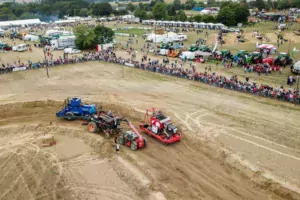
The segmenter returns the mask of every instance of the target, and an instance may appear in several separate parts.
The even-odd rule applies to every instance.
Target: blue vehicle
[[[97,108],[95,104],[82,104],[80,98],[67,98],[64,102],[63,106],[61,111],[57,112],[56,115],[57,117],[69,120],[82,119],[88,119],[90,115],[94,114],[97,112]]]

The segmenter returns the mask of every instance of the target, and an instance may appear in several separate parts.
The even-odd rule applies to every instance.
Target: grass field
[[[139,37],[141,37],[143,34],[151,32],[151,30],[146,30],[135,28],[131,28],[133,29],[124,29],[114,30],[115,33],[125,33],[129,34],[136,35]]]

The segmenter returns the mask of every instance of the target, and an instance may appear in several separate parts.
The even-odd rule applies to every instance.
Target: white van
[[[193,52],[187,51],[182,52],[179,56],[179,58],[184,59],[186,56],[187,60],[194,60],[195,58],[195,53]]]
[[[13,46],[12,49],[13,51],[24,52],[22,51],[27,51],[28,50],[28,46],[25,44],[19,44],[21,45]]]

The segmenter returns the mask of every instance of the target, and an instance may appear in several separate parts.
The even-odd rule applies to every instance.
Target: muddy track
[[[80,121],[68,122],[57,119],[54,114],[59,108],[62,103],[53,101],[41,101],[4,105],[0,105],[0,140],[1,178],[2,176],[0,191],[2,199],[17,199],[22,196],[39,199],[67,199],[88,197],[101,195],[114,199],[135,199],[134,195],[122,190],[111,187],[105,187],[86,182],[73,181],[65,178],[72,175],[77,167],[87,163],[98,163],[103,162],[96,157],[108,159],[115,157],[111,147],[113,140],[103,140],[103,136],[88,133],[85,126],[82,126]],[[236,169],[226,162],[227,155],[223,151],[218,151],[204,141],[196,139],[196,137],[188,134],[188,130],[193,131],[199,124],[187,123],[181,142],[170,146],[166,146],[147,136],[149,143],[147,148],[134,152],[123,146],[121,156],[126,160],[143,173],[145,177],[134,177],[128,174],[124,168],[118,166],[118,161],[113,159],[111,162],[121,178],[141,197],[145,197],[150,191],[161,192],[168,199],[268,199],[300,199],[297,194],[283,188],[279,185],[266,180],[255,173]],[[56,155],[40,148],[35,144],[36,136],[42,133],[50,133],[58,136],[63,135],[79,138],[93,148],[95,154],[83,154],[65,161]],[[130,118],[136,125],[141,118],[141,113],[136,112],[133,108],[101,104],[106,108],[116,110]],[[191,122],[201,115],[200,110],[195,117],[192,112],[186,116],[185,121]],[[14,180],[8,185],[2,184],[10,180]],[[142,179],[147,179],[145,186]],[[205,110],[201,113],[205,116]]]

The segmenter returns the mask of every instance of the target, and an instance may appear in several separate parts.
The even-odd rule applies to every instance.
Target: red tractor
[[[136,129],[131,122],[126,119],[123,119],[124,122],[127,122],[128,126],[130,127],[132,131],[126,131],[120,136],[118,140],[121,145],[125,145],[129,147],[133,150],[135,151],[136,150],[142,148],[146,146],[147,142],[146,138],[142,137],[142,136]]]
[[[159,140],[165,144],[169,144],[174,143],[181,140],[181,135],[178,131],[178,127],[173,124],[168,117],[165,116],[160,110],[153,108],[151,109],[147,109],[145,115],[144,122],[139,125],[141,129],[147,133],[149,135]],[[149,120],[150,125],[145,121]],[[151,112],[152,114],[149,119],[149,116]]]

